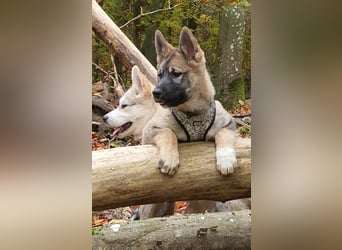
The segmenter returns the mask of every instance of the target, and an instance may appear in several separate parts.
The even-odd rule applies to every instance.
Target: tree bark
[[[195,250],[200,249],[251,249],[251,210],[244,210],[233,212],[224,212],[175,216],[171,216],[167,218],[155,218],[139,221],[134,221],[120,225],[119,231],[115,232],[108,226],[96,230],[92,239],[93,249],[174,249],[191,249]]]
[[[101,109],[104,113],[106,113],[114,109],[114,108],[110,103],[110,102],[106,100],[106,99],[100,96],[92,96],[92,104],[93,108],[97,108]],[[103,114],[102,112],[101,114]]]
[[[127,67],[131,69],[133,65],[138,65],[143,74],[144,74],[151,83],[156,84],[157,78],[157,74],[156,70],[153,66],[127,37],[120,29],[108,16],[98,4],[93,0],[92,3],[92,26],[94,31],[112,50],[120,59],[123,64]]]
[[[242,66],[243,60],[244,44],[246,20],[246,9],[242,6],[231,5],[225,2],[224,4],[227,9],[221,12],[219,20],[220,25],[219,28],[217,52],[215,79],[214,83],[216,91],[216,97],[227,110],[238,107],[238,99],[245,100],[245,86]]]
[[[235,170],[234,174],[227,176],[222,176],[216,169],[215,147],[214,143],[205,142],[187,143],[180,143],[179,148],[181,165],[177,172],[174,176],[168,176],[160,173],[157,167],[158,155],[157,148],[150,145],[118,148],[92,152],[92,182],[93,210],[100,210],[131,205],[156,203],[166,201],[189,200],[208,200],[223,201],[250,197],[251,193],[251,157],[250,139],[238,139],[236,147],[239,168]]]

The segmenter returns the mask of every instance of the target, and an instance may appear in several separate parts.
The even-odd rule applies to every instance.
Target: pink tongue
[[[116,128],[113,132],[112,135],[113,139],[114,138],[119,134],[121,127]]]

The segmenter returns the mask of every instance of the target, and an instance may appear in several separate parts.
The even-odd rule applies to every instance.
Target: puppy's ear
[[[132,74],[131,72],[132,80],[132,86],[134,87],[136,94],[137,95],[141,93],[144,93],[144,95],[151,95],[151,88],[150,86],[151,84],[142,73],[137,65],[134,65],[132,69]]]
[[[155,46],[157,57],[157,63],[158,63],[172,50],[173,46],[166,41],[162,33],[158,30],[156,30],[155,33]]]
[[[138,66],[136,65],[134,65],[132,69],[131,75],[132,79],[132,85],[134,88],[136,92],[136,94],[142,93],[144,88],[143,84],[143,80],[142,79],[140,70]]]
[[[185,58],[189,61],[193,60],[198,61],[200,60],[200,49],[199,45],[197,41],[190,30],[190,29],[185,26],[184,26],[181,31],[179,39],[179,48],[183,54]]]

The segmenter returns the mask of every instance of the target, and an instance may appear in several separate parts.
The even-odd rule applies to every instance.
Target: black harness
[[[216,111],[216,107],[214,99],[210,104],[208,111],[197,115],[192,113],[184,113],[173,108],[171,108],[171,112],[178,123],[184,131],[187,137],[187,142],[194,141],[204,141],[208,132],[212,125],[215,119]]]

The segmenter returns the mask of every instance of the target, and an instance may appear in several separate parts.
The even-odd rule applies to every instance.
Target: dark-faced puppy
[[[216,148],[217,168],[221,174],[226,175],[233,173],[236,166],[236,159],[234,147],[235,132],[234,131],[235,125],[231,116],[222,106],[218,101],[214,101],[215,91],[206,68],[204,54],[197,41],[191,32],[186,26],[182,28],[179,38],[179,44],[176,48],[167,42],[161,32],[157,30],[155,34],[155,43],[157,55],[158,83],[152,93],[155,101],[163,107],[158,109],[155,115],[145,127],[143,131],[143,144],[152,144],[157,146],[159,150],[159,157],[158,166],[162,173],[173,175],[177,171],[179,164],[178,141],[194,141],[215,140]]]
[[[169,70],[163,70],[158,73],[158,86],[154,89],[152,93],[154,98],[156,102],[163,106],[170,107],[175,107],[183,103],[188,100],[187,90],[189,87],[189,82],[186,74],[185,74],[178,69],[172,68]]]

